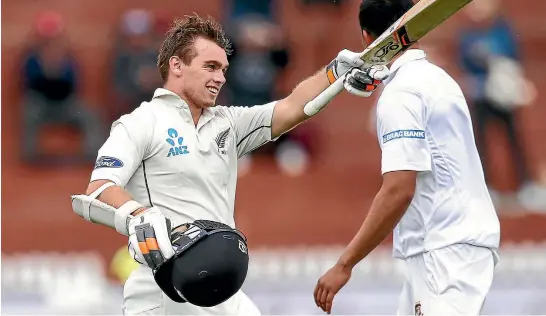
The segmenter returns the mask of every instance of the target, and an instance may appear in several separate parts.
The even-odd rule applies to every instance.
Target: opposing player
[[[175,254],[170,238],[171,228],[198,221],[213,221],[234,227],[234,204],[237,175],[237,158],[278,137],[309,118],[303,111],[304,105],[315,97],[340,75],[363,64],[354,53],[344,50],[326,67],[302,82],[284,99],[253,107],[215,106],[215,99],[226,80],[224,74],[228,66],[229,43],[220,25],[212,19],[191,16],[176,21],[167,33],[158,55],[158,68],[165,86],[156,90],[152,100],[141,104],[136,110],[113,123],[110,136],[100,150],[85,197],[98,200],[116,209],[112,218],[106,213],[99,218],[89,211],[93,204],[78,196],[73,204],[76,212],[83,213],[86,219],[113,227],[119,232],[129,237],[129,251],[142,265],[131,274],[124,286],[123,311],[125,315],[144,314],[149,315],[172,314],[233,314],[256,315],[260,310],[240,291],[219,305],[208,307],[197,306],[189,303],[176,303],[167,295],[156,284],[151,268],[157,268]],[[372,67],[346,84],[347,91],[366,97],[388,73],[385,69]],[[143,230],[148,236],[138,236]]]
[[[359,231],[343,252],[336,264],[319,279],[314,292],[316,305],[330,314],[334,296],[350,279],[352,269],[383,241],[394,228],[393,256],[404,261],[406,276],[399,302],[398,314],[407,315],[448,315],[479,315],[492,282],[500,238],[500,225],[485,183],[482,167],[475,144],[469,109],[459,86],[444,70],[426,60],[426,53],[417,44],[390,64],[390,73],[377,105],[377,134],[382,153],[381,166],[383,182]],[[359,12],[359,20],[365,45],[369,44],[413,6],[413,0],[362,0]]]

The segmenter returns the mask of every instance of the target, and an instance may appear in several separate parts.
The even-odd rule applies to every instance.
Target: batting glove
[[[170,220],[165,217],[157,207],[151,207],[133,218],[128,222],[129,241],[128,248],[135,261],[148,266],[153,269],[157,268],[168,259],[174,255],[175,251],[172,245],[170,236],[172,229]]]
[[[344,86],[347,91],[355,95],[362,97],[366,97],[370,96],[380,83],[390,75],[389,69],[385,66],[381,65],[375,65],[368,68],[364,68],[364,61],[360,58],[359,54],[346,49],[343,49],[338,55],[327,67],[326,70],[329,82],[332,83],[336,81],[339,77],[348,72],[344,82]]]
[[[378,85],[390,75],[389,69],[385,66],[377,65],[373,66],[364,70],[356,68],[351,69],[344,82],[344,88],[349,92],[354,95],[361,97],[368,97],[376,90]]]

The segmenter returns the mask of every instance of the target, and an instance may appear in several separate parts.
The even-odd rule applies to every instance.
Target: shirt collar
[[[187,106],[187,104],[180,96],[173,92],[169,90],[162,88],[157,88],[154,93],[153,98],[153,99],[168,96],[176,98],[176,102],[172,104],[176,106],[178,107],[182,107]]]
[[[167,96],[176,98],[176,102],[168,102],[177,107],[182,108],[184,113],[185,113],[191,117],[191,113],[188,106],[187,102],[183,100],[180,96],[173,92],[169,90],[162,88],[157,88],[154,93],[153,99]],[[207,122],[214,117],[214,111],[208,108],[205,108],[202,113],[202,117],[199,121],[203,120],[203,124]]]
[[[405,53],[400,56],[391,66],[389,70],[390,70],[390,76],[385,80],[384,81],[385,84],[389,83],[394,77],[395,73],[399,68],[408,63],[412,61],[425,59],[426,58],[426,54],[423,50],[419,49],[408,49]]]

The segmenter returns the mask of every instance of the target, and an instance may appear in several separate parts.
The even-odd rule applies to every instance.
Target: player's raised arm
[[[283,99],[265,104],[249,107],[233,106],[226,108],[227,114],[233,123],[233,127],[235,131],[238,158],[254,150],[269,141],[274,140],[311,117],[304,113],[304,106],[318,95],[345,72],[350,71],[344,86],[347,91],[358,96],[367,97],[376,89],[377,85],[389,75],[388,69],[383,66],[375,66],[367,69],[353,68],[363,66],[358,54],[344,49],[327,67],[323,67],[312,76],[299,83],[290,95]]]
[[[273,116],[271,130],[273,139],[290,130],[310,117],[304,111],[304,106],[316,97],[338,78],[350,70],[355,70],[354,74],[347,79],[345,83],[345,89],[355,95],[365,97],[369,96],[381,81],[388,77],[389,73],[387,68],[383,66],[374,66],[364,71],[356,71],[364,65],[358,54],[347,50],[343,50],[338,55],[328,66],[320,69],[317,73],[298,84],[289,96],[279,101],[275,108]]]

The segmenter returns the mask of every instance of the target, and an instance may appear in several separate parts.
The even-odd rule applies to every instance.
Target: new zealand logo
[[[184,138],[180,136],[176,130],[172,128],[169,128],[168,131],[169,138],[166,139],[167,142],[171,147],[167,156],[168,157],[181,155],[188,154],[189,152],[187,148],[187,146],[183,145],[183,142]]]
[[[226,145],[226,141],[230,131],[230,130],[229,126],[227,129],[219,133],[215,139],[216,145],[217,143],[219,153],[223,154],[223,155],[227,154]]]

